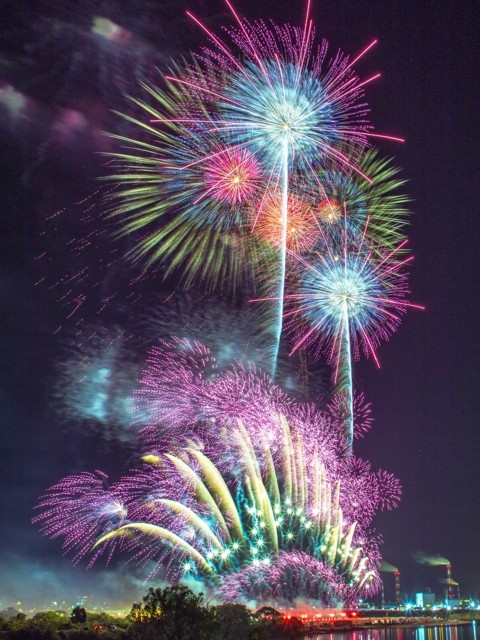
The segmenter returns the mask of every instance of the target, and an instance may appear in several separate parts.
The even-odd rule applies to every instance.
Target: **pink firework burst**
[[[238,366],[218,374],[211,353],[199,343],[173,338],[152,351],[142,378],[145,396],[139,393],[152,423],[140,432],[141,465],[108,489],[104,474],[83,474],[64,479],[48,491],[38,504],[42,512],[35,518],[47,536],[64,538],[64,549],[78,560],[90,553],[90,565],[104,552],[108,558],[117,546],[134,561],[150,564],[152,576],[161,570],[175,582],[185,576],[203,580],[219,598],[258,599],[264,602],[272,598],[291,603],[298,597],[334,605],[353,602],[378,588],[379,541],[369,526],[378,508],[392,508],[398,499],[398,482],[386,472],[372,472],[369,463],[345,455],[346,444],[338,424],[315,407],[296,403],[260,373]]]
[[[371,410],[371,403],[367,402],[363,393],[353,391],[353,408],[354,436],[357,439],[362,438],[370,431],[373,420]],[[327,410],[332,416],[337,423],[342,424],[348,418],[350,410],[349,403],[349,394],[344,391],[339,391],[333,397],[327,406]]]
[[[121,496],[112,488],[108,488],[108,477],[99,470],[93,473],[85,472],[78,475],[66,477],[51,487],[41,499],[37,507],[42,512],[34,518],[33,522],[41,525],[41,531],[50,538],[63,538],[63,548],[66,553],[74,553],[73,562],[77,562],[89,555],[89,568],[104,552],[110,558],[114,550],[119,544],[121,540],[115,540],[102,548],[98,548],[92,553],[93,546],[98,536],[109,531],[113,527],[123,525],[127,520],[127,510]]]
[[[340,503],[344,509],[344,515],[349,522],[359,522],[365,532],[378,510],[390,510],[396,508],[400,501],[402,491],[398,479],[390,473],[383,471],[374,472],[369,462],[352,455],[340,461],[336,473],[344,479],[340,490]]]
[[[205,197],[211,197],[229,204],[240,204],[250,201],[258,195],[261,184],[262,173],[260,168],[258,159],[246,149],[234,148],[227,148],[224,153],[214,154],[207,158],[203,164],[204,168],[204,175]]]
[[[349,585],[328,565],[300,551],[281,552],[273,562],[263,562],[245,567],[242,571],[227,577],[218,592],[225,601],[256,600],[260,598],[263,603],[273,602],[276,606],[291,607],[298,599],[304,606],[305,600],[319,608],[355,607],[358,602],[358,588]],[[362,587],[362,594],[367,595],[370,589],[373,593],[378,589],[379,583],[378,574],[371,573]]]

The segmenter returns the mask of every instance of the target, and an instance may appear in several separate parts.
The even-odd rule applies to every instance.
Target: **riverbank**
[[[385,618],[373,617],[371,618],[360,618],[354,621],[353,620],[329,623],[318,623],[314,622],[305,624],[306,630],[309,635],[316,635],[375,629],[417,627],[456,626],[470,625],[478,620],[474,618],[457,619],[430,617],[389,617]]]

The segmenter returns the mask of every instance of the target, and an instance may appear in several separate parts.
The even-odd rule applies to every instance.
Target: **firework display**
[[[321,607],[352,606],[380,589],[380,537],[372,525],[377,512],[397,507],[402,492],[397,478],[353,454],[354,439],[367,435],[372,423],[370,405],[353,386],[352,362],[362,353],[378,362],[377,348],[394,333],[408,307],[422,308],[408,301],[407,202],[397,168],[370,145],[370,137],[400,139],[372,133],[363,87],[378,75],[361,80],[353,68],[374,42],[352,60],[316,39],[308,0],[303,28],[250,23],[239,17],[229,0],[225,0],[236,23],[221,39],[189,14],[209,38],[209,45],[183,65],[173,64],[157,86],[150,79],[140,84],[143,97],[130,97],[140,117],[119,113],[131,133],[111,136],[119,149],[108,153],[106,217],[116,223],[116,237],[127,238],[130,257],[141,269],[163,274],[169,293],[143,326],[143,345],[149,348],[134,392],[130,385],[136,362],[125,362],[128,372],[122,377],[123,335],[87,358],[79,387],[77,376],[65,388],[75,413],[86,395],[90,398],[86,411],[100,422],[120,418],[119,398],[128,400],[128,421],[139,440],[140,464],[112,483],[102,471],[88,471],[63,479],[44,493],[34,519],[45,535],[63,540],[63,550],[89,565],[118,553],[146,566],[147,573],[177,583],[183,580],[199,580],[217,601],[270,603],[281,608],[305,600]],[[308,388],[299,392],[300,380],[307,381],[310,356],[324,361],[334,374],[315,384],[315,403],[307,403]],[[291,366],[302,371],[292,384]],[[284,352],[294,364],[284,365]]]
[[[87,555],[91,562],[118,549],[150,564],[152,574],[167,565],[169,579],[176,581],[187,574],[218,588],[217,597],[244,601],[258,598],[263,590],[252,574],[253,567],[259,568],[270,588],[262,596],[284,605],[298,598],[309,598],[329,607],[352,602],[378,588],[379,541],[370,525],[377,510],[396,506],[400,495],[398,481],[385,472],[373,472],[368,463],[351,456],[345,458],[346,443],[335,420],[313,406],[298,404],[256,371],[237,366],[215,378],[215,359],[203,345],[179,339],[151,351],[137,396],[141,411],[149,413],[151,425],[141,433],[142,466],[108,488],[102,473],[87,473],[60,481],[41,500],[42,514],[36,517],[48,535],[65,538],[64,548],[78,560]]]
[[[211,45],[183,69],[177,67],[167,76],[165,90],[143,85],[153,102],[133,100],[144,109],[148,122],[134,121],[141,133],[151,133],[152,143],[120,136],[127,152],[113,155],[113,161],[118,170],[110,178],[119,184],[110,199],[111,215],[121,219],[120,233],[143,232],[131,253],[135,259],[146,259],[147,263],[168,262],[167,274],[176,273],[183,275],[187,285],[196,279],[208,287],[225,287],[225,278],[235,287],[250,271],[258,271],[258,261],[273,268],[277,300],[274,316],[276,326],[271,371],[275,375],[282,330],[287,254],[296,243],[291,240],[306,223],[313,227],[318,223],[290,193],[292,180],[300,178],[328,199],[322,180],[313,176],[332,165],[364,175],[358,164],[371,132],[362,88],[371,79],[361,82],[347,56],[338,53],[331,58],[326,42],[316,47],[314,29],[307,13],[304,29],[253,24],[240,20],[228,2],[238,23],[237,29],[226,30],[231,46],[208,32]],[[265,246],[258,247],[252,230],[262,213],[273,207],[277,221],[273,242],[276,250],[272,255]],[[260,238],[271,236],[272,224],[258,224]],[[315,234],[310,232],[308,243],[314,242]]]

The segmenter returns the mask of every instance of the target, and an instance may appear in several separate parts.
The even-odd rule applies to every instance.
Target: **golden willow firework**
[[[188,576],[201,580],[220,600],[274,600],[285,605],[300,597],[329,606],[351,604],[379,587],[378,567],[380,560],[377,537],[370,524],[378,509],[395,507],[401,494],[397,480],[389,474],[372,471],[368,463],[344,454],[346,446],[335,421],[312,406],[298,404],[256,372],[237,367],[212,377],[214,362],[207,348],[181,339],[151,351],[138,394],[139,412],[150,417],[150,428],[141,431],[142,466],[108,488],[105,476],[98,473],[68,477],[50,489],[40,503],[41,514],[36,518],[48,536],[64,538],[64,547],[78,559],[89,556],[91,563],[105,553],[108,559],[116,549],[150,565],[153,574],[167,567],[170,580],[179,580]],[[266,578],[263,594],[251,575],[257,569]],[[301,575],[302,590],[298,584],[284,579]]]

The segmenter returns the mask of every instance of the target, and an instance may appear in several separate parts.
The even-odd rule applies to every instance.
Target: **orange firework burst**
[[[334,199],[323,199],[319,204],[316,213],[317,216],[320,221],[328,224],[332,224],[336,222],[341,218],[342,214],[342,204],[338,200]]]
[[[295,195],[289,194],[287,204],[288,211],[286,237],[286,247],[289,252],[303,252],[312,249],[319,239],[320,231],[313,211],[309,203]],[[254,235],[280,248],[282,244],[283,217],[282,212],[282,195],[279,191],[272,194],[267,194],[255,215],[252,225]]]

